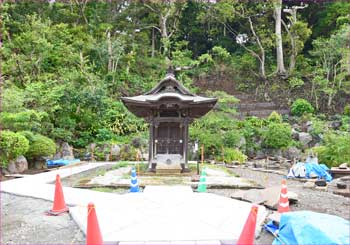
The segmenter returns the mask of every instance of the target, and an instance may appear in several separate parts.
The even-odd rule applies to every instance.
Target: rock
[[[47,165],[45,159],[39,159],[41,160],[36,160],[34,164],[34,168],[37,169],[46,169],[47,167]]]
[[[300,126],[296,123],[295,122],[292,126],[293,130],[297,131],[295,132],[300,132],[301,130]]]
[[[312,121],[307,121],[304,125],[304,130],[309,133],[311,132],[313,128],[312,125],[313,125]]]
[[[293,127],[292,129],[292,139],[297,140],[298,140],[299,134],[298,130],[297,132]]]
[[[280,196],[280,187],[269,187],[271,188],[261,189],[263,190],[253,189],[244,191],[242,190],[234,193],[231,197],[232,198],[246,201],[259,204],[262,204],[269,208],[277,210]],[[288,191],[288,198],[292,204],[298,201],[298,196],[295,192]]]
[[[335,130],[338,130],[342,125],[342,121],[335,121],[331,122],[329,126],[331,126],[329,127]]]
[[[63,142],[61,145],[61,151],[60,149],[62,159],[69,160],[73,160],[74,158],[73,151],[73,147],[70,146],[67,142]]]
[[[17,171],[16,166],[14,161],[10,161],[8,164],[7,169],[8,170],[10,174],[14,174],[18,172]]]
[[[237,147],[240,148],[246,145],[246,141],[245,137],[241,137],[240,139]]]
[[[327,182],[324,180],[316,180],[315,183],[316,186],[318,186],[322,187],[327,186]]]
[[[337,188],[342,189],[346,189],[347,185],[345,182],[340,182],[342,181],[339,182],[335,185],[337,185]]]
[[[328,190],[328,186],[316,186],[315,189],[321,191],[327,191]]]
[[[291,160],[296,159],[300,159],[301,157],[301,150],[300,150],[297,148],[293,146],[291,147],[290,147],[284,151],[283,152],[283,156],[286,158]]]
[[[258,159],[262,159],[266,157],[265,153],[263,151],[259,150],[256,152],[256,158]]]
[[[312,140],[312,136],[308,133],[300,132],[298,136],[298,139],[304,147],[307,147],[308,145]]]
[[[319,144],[322,140],[323,137],[321,136],[323,135],[319,135],[317,134],[312,136],[312,140],[311,145],[314,146],[319,145]]]
[[[337,195],[341,195],[345,197],[350,197],[350,190],[348,189],[344,190],[337,190],[333,192],[333,193]]]
[[[24,156],[20,156],[14,161],[10,161],[7,167],[7,170],[9,174],[12,174],[21,173],[26,170],[28,169],[28,164],[27,160]]]
[[[342,169],[347,169],[348,167],[348,163],[344,163],[338,166],[340,167],[337,168]]]
[[[114,156],[118,156],[120,153],[120,146],[118,145],[111,145],[111,155]]]
[[[308,181],[304,183],[303,187],[306,188],[314,188],[315,187],[315,183],[312,181]]]
[[[15,163],[16,167],[18,173],[21,173],[28,169],[28,164],[27,160],[24,156],[20,156],[16,159]]]

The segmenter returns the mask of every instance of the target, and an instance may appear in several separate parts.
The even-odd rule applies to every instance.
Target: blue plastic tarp
[[[332,180],[332,176],[328,173],[329,168],[325,165],[323,164],[309,163],[305,163],[306,175],[306,177],[310,178],[312,174],[316,175],[320,178],[322,178],[326,180],[328,182]]]
[[[57,159],[59,160],[46,160],[47,165],[48,167],[59,166],[63,166],[78,162],[80,162],[80,159],[67,160],[61,159]]]
[[[334,244],[350,244],[350,223],[349,221],[337,216],[313,212],[311,211],[298,211],[292,212],[283,213],[281,216],[278,235],[280,238],[273,241],[273,245],[289,244],[308,245],[321,245],[325,244],[329,245]]]
[[[326,165],[322,164],[312,163],[307,163],[299,162],[293,166],[290,170],[288,176],[289,177],[300,177],[304,178],[304,177],[308,178],[312,178],[312,176],[318,176],[319,179],[324,179],[328,182],[332,181],[332,176],[330,175],[328,171],[329,169]]]

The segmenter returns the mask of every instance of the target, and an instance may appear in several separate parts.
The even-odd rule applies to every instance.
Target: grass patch
[[[207,167],[208,168],[216,170],[219,170],[229,175],[229,176],[238,177],[240,177],[230,169],[229,169],[224,166],[216,165],[208,163],[201,164],[200,162],[199,167],[199,168],[200,173],[202,169]],[[197,171],[197,164],[190,164],[189,167],[191,170],[191,171],[196,173]]]

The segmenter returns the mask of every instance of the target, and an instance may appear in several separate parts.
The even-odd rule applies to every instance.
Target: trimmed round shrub
[[[233,161],[238,161],[240,163],[244,163],[247,159],[248,157],[239,150],[237,149],[229,148],[225,148],[224,151],[224,162],[229,163],[231,163]]]
[[[17,158],[18,156],[23,155],[28,151],[29,147],[29,142],[23,135],[9,131],[2,131],[0,134],[0,157],[1,165],[3,166],[7,166],[8,162]]]
[[[274,111],[269,115],[268,120],[270,122],[282,123],[283,120],[281,115],[277,112],[275,111]]]
[[[314,112],[314,108],[313,107],[307,100],[303,99],[298,99],[294,101],[291,107],[291,112],[293,115],[300,116],[304,114],[305,113],[312,113]]]
[[[54,141],[47,137],[39,134],[34,134],[32,138],[32,140],[30,140],[30,146],[28,151],[25,155],[30,159],[32,159],[47,156],[51,156],[55,154],[56,152],[56,146]]]
[[[264,145],[270,148],[277,149],[284,148],[288,146],[289,146],[292,141],[292,130],[290,125],[286,123],[272,123],[268,125],[267,129],[264,133],[264,137],[263,141]]]

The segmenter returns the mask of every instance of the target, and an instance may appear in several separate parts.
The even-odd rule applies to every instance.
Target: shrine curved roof
[[[126,107],[133,113],[138,116],[142,117],[146,117],[151,109],[158,109],[161,105],[169,103],[178,103],[183,108],[194,108],[192,111],[192,117],[198,117],[202,116],[212,109],[217,102],[217,98],[212,98],[200,96],[196,95],[192,93],[187,89],[178,81],[176,79],[173,74],[167,74],[165,78],[161,81],[151,90],[141,95],[129,97],[122,97],[121,99]]]

